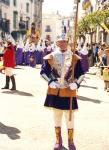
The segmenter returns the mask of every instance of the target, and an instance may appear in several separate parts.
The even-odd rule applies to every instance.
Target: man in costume
[[[82,59],[77,55],[72,53],[68,48],[68,39],[67,39],[64,37],[58,39],[56,45],[57,43],[58,49],[53,52],[45,56],[44,59],[45,60],[42,66],[41,71],[40,73],[43,78],[48,81],[48,88],[47,95],[45,101],[44,106],[48,107],[53,108],[54,120],[54,124],[56,136],[56,142],[54,146],[54,150],[60,150],[62,146],[63,142],[62,141],[61,130],[62,118],[63,114],[65,117],[68,133],[68,146],[69,150],[76,150],[76,147],[73,140],[74,130],[74,110],[78,109],[77,97],[76,92],[80,85],[84,77],[84,73],[82,67],[80,59]],[[70,82],[70,78],[72,77],[72,66],[73,62],[75,64],[74,67],[74,78],[73,82]],[[71,110],[72,108],[71,120],[69,120],[69,113],[70,105],[70,99],[72,102]]]
[[[7,43],[6,43],[3,56],[3,65],[5,68],[6,79],[6,83],[4,87],[1,89],[9,89],[9,84],[11,78],[12,85],[12,88],[9,90],[16,90],[16,86],[15,79],[13,73],[13,69],[15,66],[15,53],[14,46],[13,46],[11,37],[8,37],[6,40]]]

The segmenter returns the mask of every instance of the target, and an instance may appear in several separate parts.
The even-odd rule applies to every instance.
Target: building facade
[[[92,5],[88,5],[90,6],[84,9],[82,4],[81,10],[80,8],[79,11],[82,12],[82,15],[80,19],[83,17],[84,17],[88,14],[95,11],[100,10],[104,10],[109,8],[109,0],[100,0],[92,1],[90,0],[91,3],[90,4]],[[91,38],[90,34],[86,34],[85,36],[86,38],[86,42],[90,43],[95,42],[93,43],[97,42],[96,43],[100,42],[104,43],[103,42],[109,43],[109,33],[107,33],[106,37],[104,33],[105,33],[103,28],[99,26],[96,28],[95,32],[93,32],[93,27],[92,25],[92,30],[93,34]]]
[[[26,33],[26,29],[27,31],[30,27],[32,21],[33,23],[33,17],[34,11],[33,2],[29,0],[10,0],[10,20],[11,18],[10,23],[10,32],[15,39],[16,39],[20,36]]]
[[[60,16],[57,14],[53,13],[51,14],[43,14],[42,21],[42,34],[41,38],[44,39],[50,40],[51,41],[55,41],[58,33],[59,35],[61,32],[61,25]]]
[[[96,43],[97,42],[101,41],[103,43],[104,42],[109,43],[109,33],[106,33],[106,35],[104,34],[105,32],[105,30],[99,26],[100,27],[97,27],[96,39]],[[96,10],[102,10],[109,9],[109,0],[97,0],[96,5]]]
[[[43,13],[42,22],[42,34],[41,38],[45,40],[49,40],[54,42],[55,41],[57,40],[58,36],[63,35],[68,33],[70,22],[69,17],[64,17],[57,12],[58,13],[44,14]]]
[[[17,39],[21,36],[23,36],[30,27],[32,22],[35,22],[36,24],[36,28],[38,26],[39,22],[41,26],[42,22],[42,2],[44,1],[40,0],[1,0],[0,3],[0,8],[1,8],[1,2],[2,4],[2,9],[1,9],[0,10],[2,10],[2,14],[2,18],[7,18],[9,21],[9,27],[8,32],[10,32],[15,39]],[[3,26],[2,29],[0,30],[3,30]],[[5,8],[6,6],[6,10]],[[7,32],[6,30],[5,32]],[[38,17],[35,17],[36,16]]]
[[[10,30],[10,19],[9,12],[6,11],[9,10],[10,6],[10,0],[0,0],[0,33],[2,37],[4,37],[4,33],[7,32],[11,31]]]
[[[42,4],[44,0],[34,0],[34,15],[33,19],[35,23],[37,28],[42,28]]]

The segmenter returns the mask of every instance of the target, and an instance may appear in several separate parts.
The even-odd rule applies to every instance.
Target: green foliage
[[[109,9],[104,9],[106,10],[98,10],[92,13],[90,13],[81,19],[78,24],[78,34],[83,34],[88,33],[92,34],[90,33],[95,30],[98,25],[99,27],[101,23],[105,23],[108,27],[109,23]]]

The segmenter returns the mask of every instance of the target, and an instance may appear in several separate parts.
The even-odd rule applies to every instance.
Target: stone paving
[[[40,73],[39,75],[40,68],[36,68],[24,67],[18,66],[14,71],[16,80],[17,88],[16,92],[8,90],[0,90],[0,150],[53,150],[54,141],[55,141],[53,120],[52,115],[52,111],[47,109],[43,107],[44,99],[46,95],[47,84],[44,80],[40,78]],[[78,96],[79,110],[75,114],[75,136],[74,140],[78,150],[109,150],[109,91],[108,93],[103,90],[103,81],[95,75],[86,74],[86,82],[83,82],[81,86],[78,91]],[[63,119],[63,124],[62,128],[63,140],[64,145],[67,149],[67,134],[66,127],[64,123],[64,117]],[[5,75],[0,73],[0,88],[4,86],[5,80]]]

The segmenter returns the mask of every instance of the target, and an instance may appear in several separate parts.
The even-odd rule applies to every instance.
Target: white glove
[[[54,81],[52,81],[49,85],[50,88],[54,88],[55,89],[60,87],[59,83],[57,83]]]
[[[71,90],[76,90],[78,87],[76,83],[74,82],[72,83],[70,83],[69,86]]]

